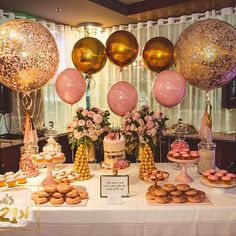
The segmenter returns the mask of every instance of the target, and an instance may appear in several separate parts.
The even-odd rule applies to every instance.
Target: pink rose
[[[96,114],[92,111],[88,111],[88,115],[87,113],[88,117],[93,118],[93,116]]]
[[[73,121],[72,124],[72,125],[74,128],[77,127],[78,123],[77,121]]]
[[[133,124],[130,125],[130,130],[133,131],[136,129],[136,126]]]
[[[147,130],[146,133],[148,136],[151,136],[152,134],[150,130]]]
[[[136,121],[142,116],[137,112],[132,116],[132,118],[135,122]]]
[[[154,115],[156,119],[161,119],[163,116],[163,114],[159,111],[155,111]]]
[[[153,120],[152,116],[147,115],[147,116],[144,117],[144,118],[148,123],[148,121],[152,121]]]
[[[68,133],[69,132],[71,132],[69,133],[74,132],[74,128],[72,124],[73,123],[69,123],[69,125],[68,123],[66,128]]]
[[[147,130],[148,129],[152,129],[154,127],[154,123],[152,121],[148,121],[146,125]]]
[[[79,120],[78,123],[79,126],[84,126],[85,125],[85,121],[83,120]]]
[[[151,129],[151,135],[154,136],[156,135],[157,131],[155,127]]]
[[[94,130],[96,130],[92,127],[91,127],[89,128],[88,129],[88,133],[92,133],[90,134],[94,133]]]
[[[86,116],[88,115],[88,110],[83,110],[81,114],[85,117]]]
[[[103,117],[99,114],[94,114],[93,119],[93,120],[96,124],[100,124],[103,120]]]
[[[144,126],[144,121],[142,119],[138,119],[138,122],[140,126]]]
[[[76,131],[75,133],[74,131],[74,137],[79,140],[80,139],[84,136],[82,132],[80,132]]]
[[[93,126],[93,122],[91,120],[87,120],[86,123],[86,127],[92,127]]]

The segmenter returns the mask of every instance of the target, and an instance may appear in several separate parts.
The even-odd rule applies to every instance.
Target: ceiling
[[[140,21],[153,20],[160,18],[166,18],[172,16],[177,16],[185,14],[190,14],[194,12],[203,12],[207,10],[216,9],[229,6],[236,6],[236,0],[39,0],[26,0],[22,1],[16,0],[0,0],[0,8],[5,11],[18,12],[34,16],[58,23],[66,24],[74,26],[84,22],[94,22],[102,24],[103,27],[132,23]]]

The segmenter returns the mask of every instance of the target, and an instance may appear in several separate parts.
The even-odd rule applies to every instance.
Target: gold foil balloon
[[[148,68],[153,71],[157,73],[158,73],[170,67],[173,63],[173,59],[174,47],[171,41],[166,38],[162,37],[157,37],[150,39],[146,44],[143,51],[143,59]]]
[[[132,63],[136,58],[138,54],[138,43],[136,39],[133,34],[127,31],[120,30],[115,32],[110,35],[106,42],[106,49],[109,60],[116,65],[117,65],[122,68]]]
[[[175,46],[175,60],[177,67],[177,69],[187,81],[192,85],[208,91],[215,88],[223,86],[233,80],[236,75],[236,29],[231,25],[223,21],[213,19],[209,19],[194,23],[185,29],[180,36]]]
[[[52,35],[45,27],[38,23],[31,20],[21,19],[16,19],[3,24],[0,27],[0,83],[1,83],[13,90],[25,93],[39,89],[49,81],[54,75],[57,69],[59,60],[59,55],[57,45]]]
[[[100,71],[105,65],[107,58],[106,51],[104,46],[98,39],[91,37],[86,37],[77,41],[73,48],[72,53],[72,60],[74,64],[75,67],[82,72],[91,75]]]

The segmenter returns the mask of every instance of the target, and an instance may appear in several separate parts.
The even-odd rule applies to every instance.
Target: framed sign
[[[129,176],[127,175],[101,175],[100,178],[100,197],[105,198],[109,196],[107,195],[119,195],[122,197],[129,197]]]

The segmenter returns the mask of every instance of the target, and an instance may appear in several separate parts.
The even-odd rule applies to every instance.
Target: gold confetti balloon
[[[146,44],[143,51],[143,59],[148,68],[153,71],[157,73],[158,73],[172,66],[173,62],[174,47],[171,41],[166,38],[162,37],[156,37],[151,39],[146,43]]]
[[[234,79],[236,75],[236,29],[231,25],[223,21],[215,19],[208,19],[194,23],[185,29],[177,40],[175,47],[175,53],[174,53],[177,69],[182,76],[192,85],[207,91],[225,85]]]
[[[91,75],[100,71],[105,65],[107,58],[105,46],[97,39],[92,37],[86,37],[77,41],[73,48],[72,53],[72,60],[74,64],[75,67],[82,72]]]
[[[39,89],[49,81],[54,75],[57,69],[59,61],[59,55],[57,45],[52,35],[45,27],[38,23],[31,20],[21,19],[16,19],[3,24],[0,27],[0,82],[9,88],[13,90],[25,93]]]

